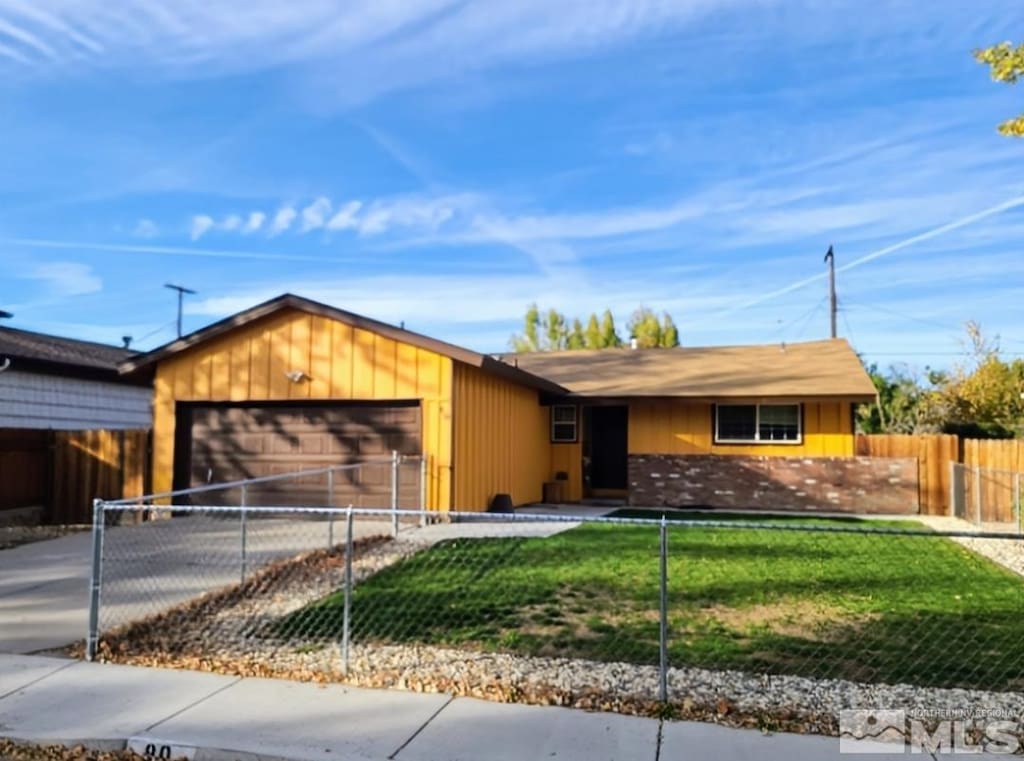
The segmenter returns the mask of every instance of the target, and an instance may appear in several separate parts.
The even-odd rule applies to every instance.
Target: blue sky
[[[839,272],[840,330],[872,362],[951,365],[962,349],[963,321],[975,319],[1012,354],[1024,354],[1024,142],[998,136],[994,125],[1024,108],[1024,90],[993,83],[970,55],[972,48],[1022,36],[1020,1],[660,0],[495,0],[481,4],[446,0],[289,0],[205,1],[0,0],[0,307],[15,313],[12,326],[116,343],[127,333],[148,349],[172,338],[176,299],[162,284],[173,280],[200,291],[186,302],[185,327],[190,330],[287,290],[485,351],[502,351],[530,301],[580,316],[610,306],[623,323],[637,304],[672,312],[687,345],[819,339],[827,334],[823,253],[834,243]]]

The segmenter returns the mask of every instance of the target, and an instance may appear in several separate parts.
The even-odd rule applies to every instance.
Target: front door
[[[604,490],[618,491],[627,489],[627,450],[628,408],[624,406],[593,406],[588,408],[585,449],[590,458],[589,477],[589,484],[591,495]]]

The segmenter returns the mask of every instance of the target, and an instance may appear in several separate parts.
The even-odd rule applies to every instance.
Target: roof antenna
[[[126,336],[122,336],[123,346],[124,349],[129,349],[132,341],[133,337],[129,335],[124,335]]]
[[[179,285],[171,284],[165,284],[166,288],[177,291],[178,295],[177,320],[177,337],[181,339],[182,333],[182,313],[183,295],[187,293],[194,296],[197,292],[188,288]]]

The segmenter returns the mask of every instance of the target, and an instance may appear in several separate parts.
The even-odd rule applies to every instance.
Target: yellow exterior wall
[[[539,405],[538,392],[457,362],[454,368],[454,448],[455,456],[453,508],[457,510],[478,511],[485,509],[496,493],[509,493],[515,505],[541,501],[543,482],[552,478],[549,436],[549,408]]]
[[[176,401],[197,401],[362,400],[422,400],[422,450],[428,459],[427,505],[431,509],[448,509],[451,504],[452,429],[452,359],[326,318],[295,310],[285,310],[158,362],[154,384],[153,486],[158,493],[172,487]],[[311,379],[295,384],[284,376],[291,370],[304,370]]]
[[[849,402],[810,402],[803,405],[804,423],[802,444],[713,444],[712,405],[670,400],[633,401],[629,405],[628,432],[628,450],[630,454],[698,454],[800,456],[854,456],[854,437]]]

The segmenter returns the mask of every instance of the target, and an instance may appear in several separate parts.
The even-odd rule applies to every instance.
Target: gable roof
[[[0,364],[6,357],[12,360],[12,369],[22,369],[57,372],[84,377],[103,377],[114,380],[118,379],[118,364],[134,354],[132,350],[105,344],[62,337],[13,328],[0,326]]]
[[[858,357],[844,338],[801,343],[665,349],[605,349],[507,355],[508,359],[527,371],[544,377],[568,389],[572,395],[594,397],[677,397],[707,400],[732,398],[752,400],[762,398],[839,399],[855,401],[874,401],[876,390]]]
[[[119,369],[122,374],[131,374],[187,349],[285,309],[293,309],[324,317],[438,354],[550,394],[564,394],[566,390],[557,384],[492,356],[486,355],[325,304],[291,294],[283,294],[272,299],[207,326],[144,354],[138,354],[121,362]]]

